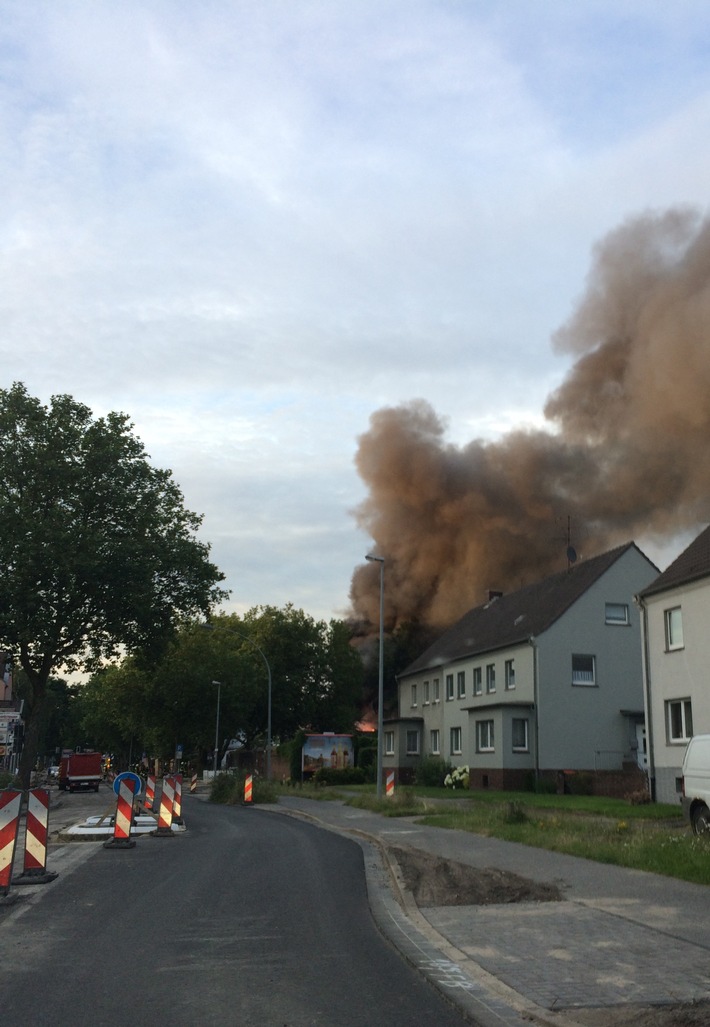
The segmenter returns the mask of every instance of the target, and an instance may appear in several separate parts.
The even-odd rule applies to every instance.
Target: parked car
[[[684,812],[695,834],[703,834],[710,831],[710,735],[696,735],[690,739],[687,746],[683,763],[681,800]]]

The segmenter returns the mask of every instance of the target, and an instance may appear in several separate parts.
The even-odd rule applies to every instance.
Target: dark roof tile
[[[706,577],[710,576],[710,525],[695,539],[649,586],[639,594],[643,597],[649,596]]]

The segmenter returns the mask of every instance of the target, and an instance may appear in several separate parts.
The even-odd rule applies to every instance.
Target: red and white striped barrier
[[[192,793],[196,792],[197,788],[197,782],[198,780],[197,773],[193,773],[191,778],[190,787],[190,792]]]
[[[117,803],[114,821],[114,833],[112,839],[104,843],[104,848],[133,848],[136,843],[130,836],[133,817],[133,805],[137,784],[135,777],[127,775],[122,775],[118,783]]]
[[[12,879],[14,884],[28,884],[47,883],[58,877],[57,873],[51,873],[46,870],[49,809],[50,793],[45,789],[33,789],[29,791],[27,812],[24,861],[22,874]]]
[[[245,780],[244,793],[244,804],[252,804],[252,791],[253,779],[252,775],[248,775]]]
[[[162,789],[158,818],[158,827],[150,834],[154,837],[173,837],[172,827],[175,786],[173,778],[167,776],[163,778]]]
[[[155,799],[155,789],[156,779],[154,775],[148,775],[146,783],[146,789],[144,803],[144,808],[152,811]]]
[[[389,771],[386,776],[386,797],[390,798],[394,796],[395,786],[395,776],[394,771]]]
[[[8,895],[11,881],[15,847],[17,839],[22,793],[19,791],[7,790],[0,792],[0,895],[4,896]]]
[[[182,784],[183,778],[182,774],[178,774],[173,777],[174,787],[173,816],[173,821],[179,824],[182,824],[182,808],[181,804],[182,792]]]

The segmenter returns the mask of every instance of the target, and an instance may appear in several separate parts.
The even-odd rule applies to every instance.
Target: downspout
[[[634,595],[634,602],[641,614],[642,658],[642,668],[644,691],[644,700],[646,723],[646,742],[648,766],[647,772],[650,796],[652,801],[656,802],[655,756],[654,751],[652,721],[651,696],[650,666],[647,615],[647,607],[641,595]]]
[[[533,688],[534,710],[534,774],[535,790],[537,791],[539,784],[540,767],[539,754],[539,703],[538,660],[538,649],[534,636],[529,636],[529,642],[533,651]]]

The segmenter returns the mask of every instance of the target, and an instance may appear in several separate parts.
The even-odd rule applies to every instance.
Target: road
[[[50,1022],[57,1027],[89,1022],[94,1027],[185,1025],[259,1025],[263,1027],[302,1027],[338,1023],[358,1027],[434,1024],[449,1027],[467,1022],[379,934],[369,914],[361,848],[356,842],[295,819],[260,809],[211,805],[190,797],[183,805],[188,831],[171,838],[142,837],[133,849],[106,849],[99,843],[74,843],[90,854],[42,889],[42,895],[0,911],[0,1017],[4,1027]]]

